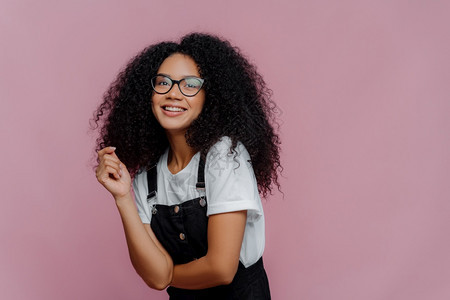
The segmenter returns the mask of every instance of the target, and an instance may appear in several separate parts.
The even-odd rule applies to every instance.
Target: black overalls
[[[158,239],[171,256],[175,264],[183,264],[207,255],[207,228],[208,222],[206,197],[202,196],[182,203],[182,204],[169,206],[157,204],[152,206],[151,228]],[[232,299],[247,300],[270,299],[270,293],[267,276],[263,266],[262,257],[256,263],[246,269],[240,261],[237,272],[231,284],[200,290],[191,290],[168,287],[167,291],[171,300],[186,299]],[[155,165],[147,172],[148,192],[147,201],[157,194],[157,169]],[[205,190],[204,171],[204,160],[201,155],[198,170],[197,189]]]

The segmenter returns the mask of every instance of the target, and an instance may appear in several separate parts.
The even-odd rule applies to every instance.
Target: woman
[[[171,299],[270,299],[269,285],[262,261],[264,246],[264,217],[260,197],[271,193],[273,183],[279,188],[277,171],[281,168],[279,158],[279,139],[273,128],[276,105],[270,99],[270,91],[254,67],[228,42],[213,36],[195,33],[183,37],[180,43],[164,42],[150,46],[132,59],[109,89],[95,115],[95,124],[102,123],[97,146],[99,163],[96,173],[99,182],[113,195],[122,220],[132,263],[137,272],[150,287],[161,290],[167,288]],[[132,176],[137,210],[131,194],[131,180]]]

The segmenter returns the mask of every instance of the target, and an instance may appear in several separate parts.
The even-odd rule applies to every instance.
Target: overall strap
[[[154,166],[150,168],[147,172],[147,178],[148,190],[147,201],[155,196],[157,191],[157,164],[154,165]]]
[[[205,182],[204,175],[205,163],[203,155],[203,153],[200,153],[200,157],[198,169],[197,180],[196,186],[197,190],[205,190]]]
[[[147,178],[148,190],[147,201],[152,198],[157,194],[157,164],[156,164],[150,168],[147,172]],[[202,154],[200,154],[200,158],[198,168],[197,177],[197,181],[196,186],[197,190],[205,190],[205,183],[204,176],[205,162],[204,158]]]

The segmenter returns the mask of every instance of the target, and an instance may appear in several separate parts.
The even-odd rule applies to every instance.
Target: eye
[[[155,82],[155,86],[169,86],[171,85],[171,81],[168,77],[162,76],[157,76],[154,81]]]
[[[183,86],[187,88],[194,89],[198,89],[201,85],[202,84],[200,80],[196,78],[187,78],[185,79],[184,80],[184,84]]]
[[[191,88],[195,88],[199,86],[194,83],[189,83],[188,81],[185,85],[185,87]]]

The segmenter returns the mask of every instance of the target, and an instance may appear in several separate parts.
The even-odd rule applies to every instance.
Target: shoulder
[[[217,163],[221,161],[233,161],[238,162],[239,160],[248,161],[250,160],[250,155],[245,147],[242,143],[238,141],[235,147],[233,149],[233,143],[230,137],[224,135],[218,142],[214,144],[208,152],[206,159],[207,163]]]
[[[205,174],[206,194],[208,201],[208,215],[233,211],[244,210],[248,210],[250,218],[253,216],[258,216],[262,214],[262,210],[257,185],[256,178],[251,164],[250,157],[245,147],[242,143],[238,142],[234,148],[230,138],[224,137],[211,148],[207,156],[205,168]]]
[[[227,180],[231,179],[230,176],[235,178],[237,180],[243,180],[243,182],[254,181],[255,177],[253,171],[249,154],[245,147],[241,142],[237,142],[234,148],[231,138],[227,137],[222,137],[217,143],[212,146],[208,153],[206,158],[205,173],[212,178],[216,179],[221,178],[221,180],[214,180],[223,184],[223,180]]]

